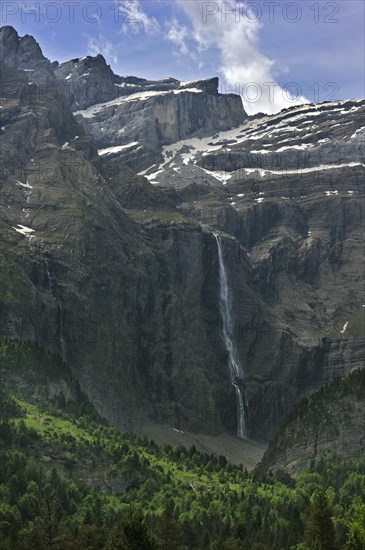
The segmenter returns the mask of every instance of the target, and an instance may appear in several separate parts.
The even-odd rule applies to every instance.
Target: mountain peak
[[[4,41],[3,40],[8,38],[13,37],[18,40],[19,38],[19,36],[17,32],[14,27],[10,26],[3,26],[1,27],[0,28],[0,41]]]
[[[0,53],[1,57],[8,57],[4,60],[9,64],[8,55],[13,62],[15,60],[13,55],[27,55],[29,59],[35,58],[42,59],[46,59],[43,55],[41,48],[33,36],[27,34],[22,37],[20,37],[16,30],[11,26],[5,26],[0,28]]]
[[[5,26],[0,28],[0,59],[3,60],[8,67],[26,70],[30,81],[40,84],[50,83],[55,81],[52,65],[48,59],[44,56],[40,46],[33,36],[27,34],[22,37],[20,37],[16,30],[11,26]]]

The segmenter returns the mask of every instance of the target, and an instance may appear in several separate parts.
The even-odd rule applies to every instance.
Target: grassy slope
[[[43,408],[22,398],[14,397],[14,401],[25,416],[14,418],[15,426],[22,422],[39,436],[33,444],[33,452],[42,463],[49,469],[60,466],[69,455],[70,449],[74,448],[73,459],[74,465],[71,470],[76,478],[78,473],[78,464],[82,462],[86,451],[91,452],[94,458],[95,468],[103,468],[105,472],[112,471],[113,466],[119,466],[125,472],[126,480],[134,476],[144,477],[150,476],[159,478],[161,470],[172,477],[175,482],[182,481],[187,484],[198,483],[202,489],[214,485],[219,486],[219,472],[207,473],[198,466],[184,465],[184,459],[180,457],[182,448],[175,459],[170,459],[160,447],[150,447],[149,440],[143,437],[137,439],[132,435],[122,433],[116,429],[98,423],[87,418],[79,420],[69,417],[60,410],[50,407]],[[137,452],[140,462],[146,459],[148,466],[143,467],[130,465],[125,468],[114,457],[120,454],[123,442],[127,443],[128,449],[124,449],[125,457],[132,456]],[[238,488],[233,478],[227,480],[229,488]],[[68,467],[60,467],[64,474]],[[48,452],[50,456],[44,456],[43,452]],[[69,441],[71,445],[65,445],[65,441]]]

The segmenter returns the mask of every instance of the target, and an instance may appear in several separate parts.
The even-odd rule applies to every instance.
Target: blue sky
[[[221,92],[233,90],[240,94],[249,113],[261,111],[273,112],[305,100],[316,101],[364,97],[364,2],[360,0],[340,0],[336,2],[303,0],[293,2],[282,0],[273,1],[225,2],[194,0],[112,0],[87,1],[79,0],[32,1],[1,1],[1,24],[13,25],[20,35],[32,34],[40,44],[45,55],[52,60],[64,61],[71,58],[102,53],[115,72],[122,75],[134,75],[150,78],[170,76],[183,80],[220,76]]]

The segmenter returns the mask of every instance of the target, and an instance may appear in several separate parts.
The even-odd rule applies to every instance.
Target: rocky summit
[[[218,79],[184,82],[171,78],[153,81],[133,76],[116,76],[101,55],[50,63],[32,36],[19,37],[12,27],[0,29],[1,94],[0,131],[1,292],[0,297],[1,339],[33,340],[47,350],[60,355],[99,414],[116,427],[139,434],[147,426],[207,436],[229,434],[265,442],[276,433],[281,422],[299,400],[336,378],[363,366],[365,340],[364,323],[365,304],[363,274],[365,126],[365,100],[360,99],[294,106],[274,115],[247,116],[238,95],[218,93]]]

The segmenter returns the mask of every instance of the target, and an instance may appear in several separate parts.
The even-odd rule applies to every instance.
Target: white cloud
[[[94,37],[88,36],[87,53],[93,56],[95,56],[99,54],[103,55],[107,62],[107,63],[112,62],[117,65],[119,59],[115,53],[115,46],[103,36],[100,33],[98,37]]]
[[[174,45],[177,48],[178,52],[184,55],[191,55],[191,53],[188,44],[188,39],[192,37],[192,33],[186,26],[182,25],[175,19],[168,23],[168,28],[167,37]]]
[[[167,36],[183,54],[190,52],[192,45],[201,55],[205,52],[216,50],[218,55],[218,69],[223,77],[222,85],[228,89],[232,89],[241,94],[245,109],[250,114],[262,111],[269,113],[274,113],[296,104],[306,102],[305,98],[300,95],[300,89],[292,85],[289,90],[282,89],[277,83],[276,75],[277,69],[275,61],[269,58],[260,51],[258,40],[259,32],[262,25],[254,16],[247,5],[241,2],[204,2],[200,0],[191,1],[177,0],[177,3],[191,23],[191,29],[177,24],[171,28]]]
[[[122,22],[121,31],[126,34],[138,34],[142,32],[146,34],[155,35],[160,31],[160,25],[156,18],[148,15],[141,7],[139,0],[129,0],[120,2],[119,0],[114,0],[114,3],[117,7],[119,16],[117,20]]]

